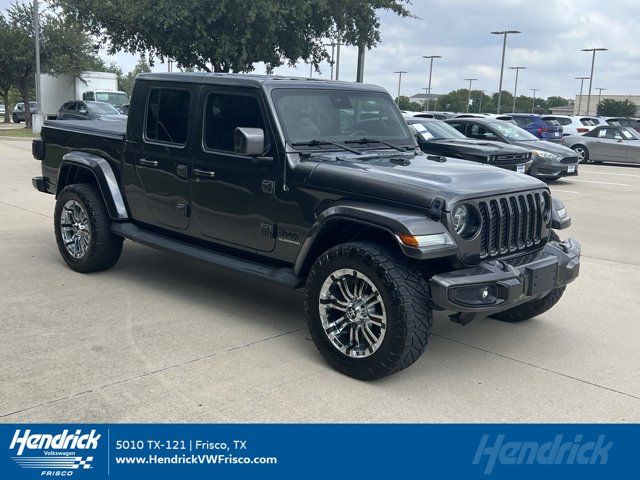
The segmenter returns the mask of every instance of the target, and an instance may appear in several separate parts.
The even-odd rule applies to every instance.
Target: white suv
[[[594,124],[588,119],[573,116],[557,115],[542,116],[542,120],[556,120],[563,127],[563,136],[577,136],[587,133],[595,128]]]

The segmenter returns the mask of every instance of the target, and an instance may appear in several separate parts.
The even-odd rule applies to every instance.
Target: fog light
[[[454,302],[474,306],[478,306],[495,304],[499,301],[498,294],[498,288],[494,285],[477,285],[475,286],[454,288],[452,294]]]

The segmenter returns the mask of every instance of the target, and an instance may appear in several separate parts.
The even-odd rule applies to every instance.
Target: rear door
[[[198,134],[201,139],[195,154],[191,184],[193,217],[200,232],[205,237],[260,251],[272,251],[275,245],[276,182],[278,171],[278,162],[261,162],[249,157],[236,154],[234,150],[234,136],[236,127],[262,128],[265,133],[265,151],[262,156],[277,159],[276,144],[269,125],[268,117],[259,90],[251,88],[212,86],[203,87],[201,95]]]
[[[195,108],[198,86],[194,84],[166,82],[150,83],[148,87],[136,91],[136,95],[145,96],[144,104],[138,103],[135,110],[140,114],[130,118],[131,124],[137,125],[135,135],[128,133],[125,154],[125,169],[127,198],[134,218],[142,222],[178,230],[188,229],[190,209],[189,170],[193,156],[195,137],[194,132],[196,119]]]

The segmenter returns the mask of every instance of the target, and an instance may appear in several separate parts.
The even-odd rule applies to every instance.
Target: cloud
[[[544,97],[555,95],[572,97],[579,91],[579,82],[573,77],[589,75],[592,57],[581,48],[606,47],[610,51],[597,53],[593,87],[605,87],[610,94],[640,94],[637,67],[640,63],[640,49],[637,45],[640,37],[640,3],[636,0],[619,0],[614,3],[600,0],[558,0],[540,3],[527,0],[495,0],[488,2],[465,0],[414,0],[411,9],[417,18],[401,18],[386,12],[381,13],[381,43],[365,55],[365,81],[383,86],[395,96],[397,89],[397,76],[391,72],[398,70],[409,71],[403,76],[402,93],[408,95],[422,92],[427,83],[428,63],[421,56],[435,54],[444,56],[434,62],[432,89],[433,93],[445,93],[456,88],[467,88],[464,78],[475,77],[474,87],[492,92],[498,89],[502,37],[489,34],[492,30],[517,29],[523,33],[508,37],[503,90],[513,90],[514,72],[506,68],[515,65],[525,65],[528,69],[520,72],[518,91],[528,93],[531,88],[540,88],[538,95]],[[341,53],[340,76],[342,80],[355,80],[357,50],[353,47],[343,47]],[[119,62],[125,72],[131,70],[137,61],[137,56],[121,53],[106,60]],[[308,76],[308,66],[301,63],[297,68],[281,67],[274,73],[285,75]],[[321,68],[320,78],[329,78],[330,66],[324,63]],[[0,8],[7,8],[12,0],[0,0]],[[153,70],[166,71],[166,65],[157,64]],[[264,65],[256,65],[256,73],[264,73]]]

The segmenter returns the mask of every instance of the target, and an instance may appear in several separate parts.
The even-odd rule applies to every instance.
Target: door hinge
[[[261,184],[261,188],[264,193],[269,194],[274,194],[275,190],[275,182],[271,180],[263,180]]]
[[[178,166],[177,164],[177,175],[178,177],[183,179],[187,179],[189,175],[189,172],[188,165],[183,164],[179,164]]]
[[[183,215],[183,216],[188,217],[190,216],[190,206],[186,204],[181,202],[176,205],[175,209]]]
[[[266,237],[269,238],[274,238],[274,232],[275,230],[274,225],[263,223],[260,226],[260,231],[261,235]]]

